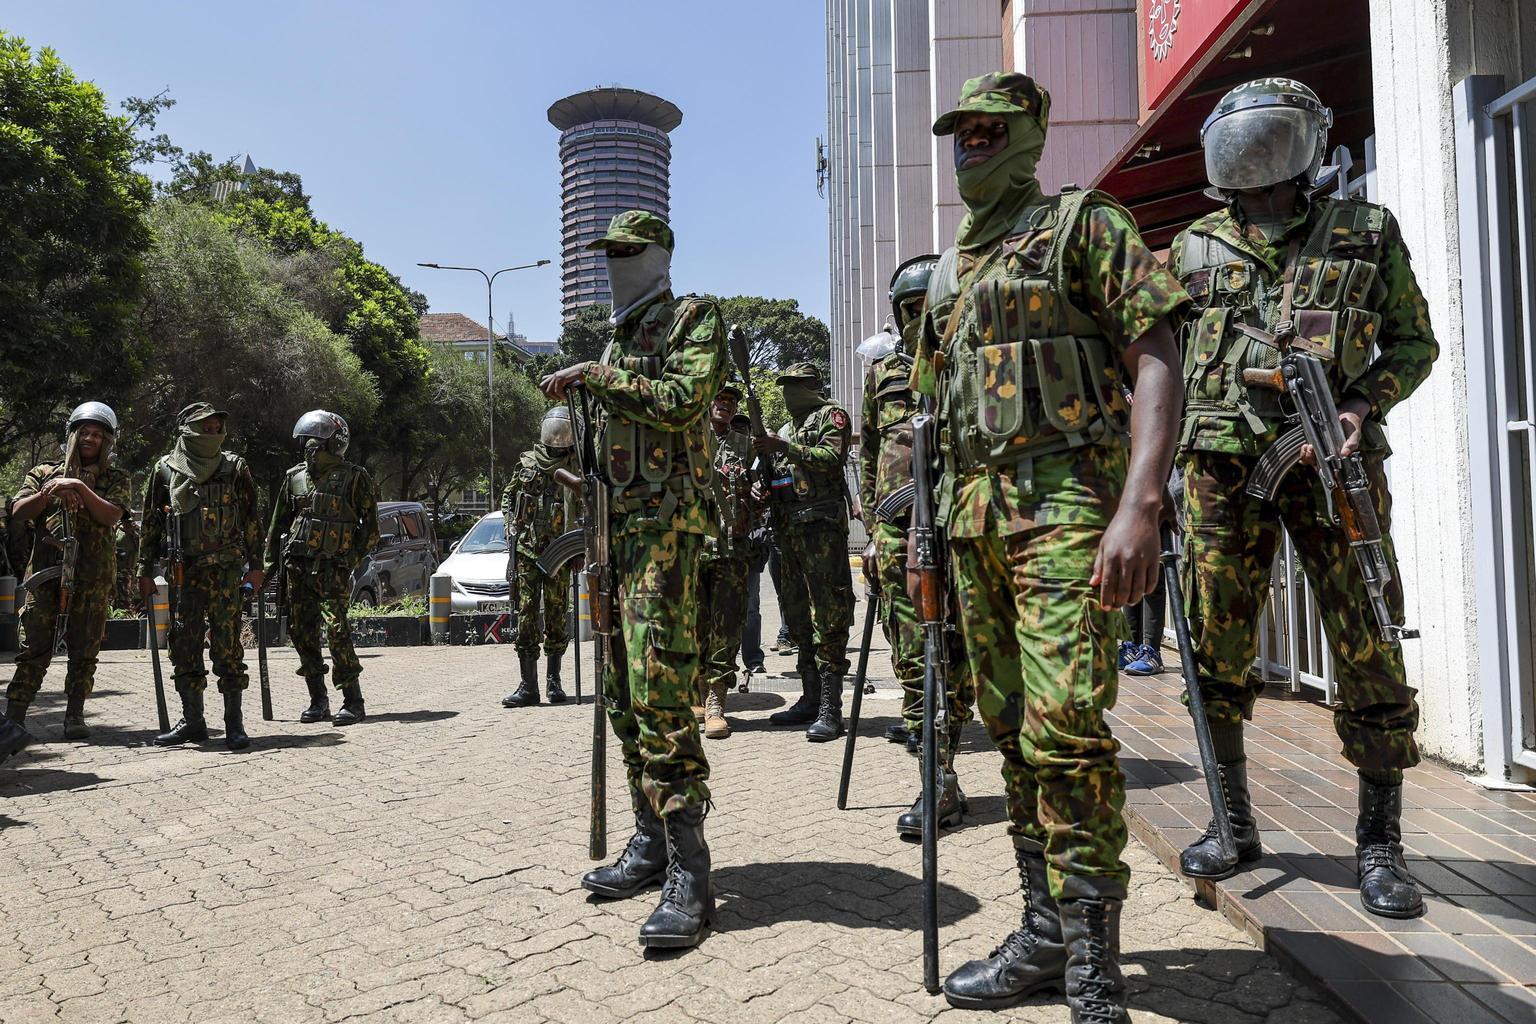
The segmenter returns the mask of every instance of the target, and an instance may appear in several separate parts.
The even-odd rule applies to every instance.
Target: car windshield
[[[483,553],[505,553],[507,549],[501,516],[483,519],[473,527],[463,539],[457,549],[458,553],[472,554]]]

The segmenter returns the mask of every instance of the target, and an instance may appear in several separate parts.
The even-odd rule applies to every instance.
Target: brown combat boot
[[[704,737],[711,739],[729,738],[731,730],[725,717],[724,704],[728,684],[728,680],[720,680],[710,685],[706,699],[704,721]]]

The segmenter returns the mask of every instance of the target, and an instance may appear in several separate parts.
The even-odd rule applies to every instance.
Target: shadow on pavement
[[[0,779],[0,796],[36,795],[82,789],[114,781],[91,772],[76,772],[53,769],[28,770],[19,769],[14,771],[7,771]]]
[[[854,928],[878,928],[908,932],[919,918],[921,904],[921,886],[919,877],[882,866],[854,862],[790,861],[724,866],[713,871],[712,878],[717,904],[715,930],[723,932],[787,922],[829,923]],[[980,904],[973,896],[941,881],[938,888],[939,926],[951,926],[980,910]]]
[[[460,713],[456,711],[438,711],[420,710],[411,712],[396,712],[381,714],[368,714],[362,724],[365,725],[370,722],[428,722],[439,721],[455,717]]]
[[[1162,786],[1203,780],[1199,769],[1180,761],[1161,759],[1145,759],[1132,756],[1121,756],[1119,761],[1126,778],[1127,789],[1154,789]]]
[[[231,753],[247,753],[265,750],[292,748],[331,747],[339,745],[343,740],[342,732],[333,730],[300,735],[251,735],[251,746],[248,751]],[[222,747],[222,738],[219,742]]]

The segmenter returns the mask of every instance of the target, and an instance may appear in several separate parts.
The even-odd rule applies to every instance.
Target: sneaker
[[[1134,658],[1122,668],[1127,675],[1136,676],[1149,676],[1163,672],[1164,666],[1159,649],[1150,645],[1138,645]]]
[[[1138,652],[1139,646],[1131,641],[1123,641],[1119,646],[1117,658],[1117,666],[1119,670],[1124,671],[1129,663]]]

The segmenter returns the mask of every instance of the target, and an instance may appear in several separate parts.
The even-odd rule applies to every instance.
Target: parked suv
[[[429,515],[421,503],[396,501],[378,503],[379,542],[355,570],[352,599],[354,605],[369,607],[404,597],[427,595],[429,579],[438,565],[437,547]]]

